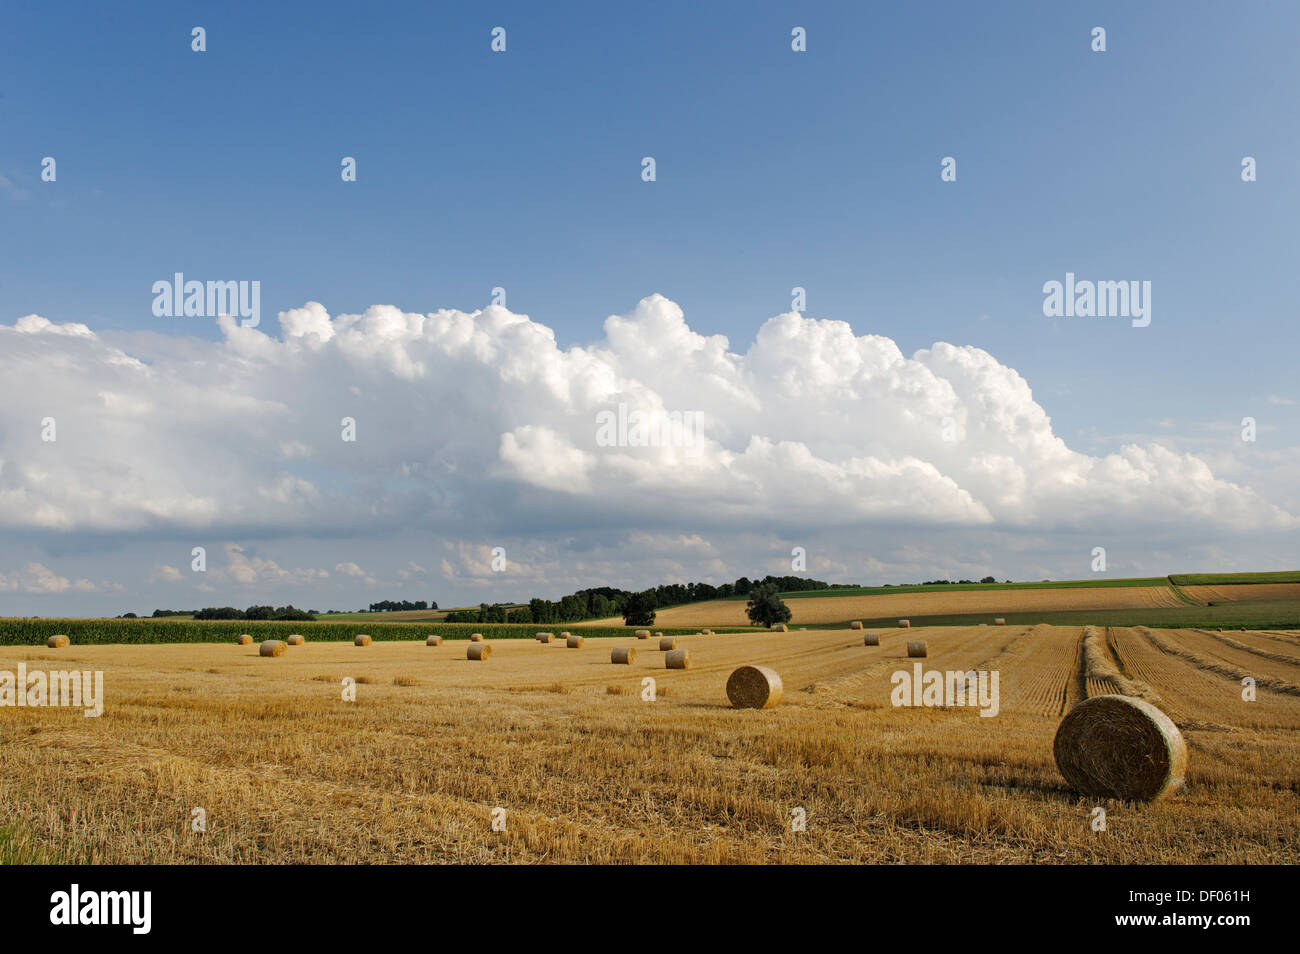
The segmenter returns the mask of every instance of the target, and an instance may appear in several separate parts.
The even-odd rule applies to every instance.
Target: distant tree
[[[569,595],[562,598],[559,605],[559,613],[560,621],[579,621],[587,617],[587,609],[585,601],[577,595]]]
[[[754,624],[769,627],[776,623],[787,623],[792,617],[792,612],[780,598],[778,588],[772,584],[763,584],[751,590],[747,610],[748,617]]]
[[[753,583],[746,577],[741,577],[734,582],[734,590],[737,595],[748,595],[752,589]]]
[[[631,596],[624,605],[623,612],[625,624],[631,626],[648,626],[654,624],[657,601],[654,590],[647,590]]]
[[[506,611],[504,607],[498,604],[489,605],[480,603],[479,619],[478,621],[482,623],[502,623],[506,622]]]
[[[506,620],[509,623],[524,624],[529,624],[533,622],[531,611],[529,607],[525,606],[511,610],[507,613]]]
[[[194,620],[235,620],[245,618],[243,612],[234,607],[209,607],[198,610],[194,615]]]
[[[138,618],[136,614],[132,612],[128,612],[123,614],[122,618],[130,619],[134,619]]]
[[[980,580],[980,583],[985,584],[992,584],[997,582],[993,576],[986,576]]]
[[[271,619],[287,621],[313,621],[316,616],[312,613],[289,605],[276,608],[273,612]]]
[[[613,615],[614,611],[613,605],[609,598],[599,593],[595,593],[591,595],[589,604],[592,617],[599,619]]]

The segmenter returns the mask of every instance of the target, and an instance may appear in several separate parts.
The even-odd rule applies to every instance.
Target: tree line
[[[400,601],[384,600],[369,604],[369,612],[384,612],[418,610],[438,610],[438,602],[414,601],[400,600]]]
[[[638,592],[609,587],[598,587],[579,590],[556,601],[540,598],[532,598],[527,605],[482,603],[478,608],[452,611],[445,617],[448,623],[499,623],[548,624],[570,623],[622,615],[628,625],[652,625],[657,609],[697,602],[750,595],[755,589],[764,588],[772,592],[829,589],[848,586],[795,576],[769,576],[758,581],[742,576],[733,582],[717,585],[701,582],[665,584]]]
[[[317,618],[314,611],[301,610],[291,605],[279,607],[274,607],[269,606],[250,606],[244,611],[231,606],[203,608],[193,613],[194,620],[269,620],[292,621],[313,621]]]

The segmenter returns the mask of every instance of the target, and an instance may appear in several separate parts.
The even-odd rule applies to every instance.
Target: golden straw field
[[[1182,587],[1183,592],[1193,599],[1202,602],[1231,602],[1247,600],[1300,600],[1300,584],[1292,583],[1277,583],[1273,584],[1237,584],[1195,585]]]
[[[990,614],[1028,612],[1117,609],[1175,608],[1185,606],[1169,586],[1132,587],[1102,587],[957,590],[950,592],[918,592],[870,595],[838,595],[792,598],[785,601],[793,613],[792,625],[842,622],[857,617],[865,618],[900,617],[976,613]],[[739,626],[749,624],[745,600],[713,600],[665,608],[657,612],[655,625],[666,627]],[[576,625],[617,625],[622,619],[590,620]]]
[[[468,661],[465,642],[305,643],[277,657],[259,657],[257,645],[0,647],[0,668],[103,669],[106,711],[99,719],[68,709],[0,708],[0,831],[10,859],[102,863],[239,862],[556,862],[675,863],[847,862],[1222,863],[1300,862],[1300,638],[1292,633],[1231,633],[1098,627],[1087,657],[1081,627],[1013,626],[882,629],[880,647],[863,646],[863,631],[837,630],[679,637],[692,668],[668,671],[655,639],[586,639],[582,647],[497,639],[487,661]],[[1179,724],[1190,751],[1186,792],[1149,804],[1092,801],[1068,791],[1052,760],[1053,734],[1064,712],[1090,693],[1115,692],[1119,683],[1140,689]],[[890,704],[891,674],[920,663],[928,670],[992,670],[1000,673],[1000,712],[986,719],[974,708],[896,708]],[[733,710],[723,690],[730,672],[742,663],[771,667],[784,682],[784,700],[773,710]],[[1242,701],[1240,672],[1258,678],[1257,700]],[[610,664],[612,647],[636,647],[633,665]],[[1093,831],[1088,821],[1097,803],[1107,808],[1107,831]],[[928,658],[907,660],[905,641],[925,640]],[[190,830],[195,808],[204,809],[207,831]],[[656,700],[642,699],[644,678],[656,680]],[[355,679],[355,701],[343,700],[343,678]],[[791,830],[796,809],[806,814],[806,831]]]

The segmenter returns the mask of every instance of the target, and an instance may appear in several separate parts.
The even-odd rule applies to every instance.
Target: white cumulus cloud
[[[221,318],[222,340],[163,349],[144,335],[115,347],[80,324],[56,324],[31,314],[0,330],[0,529],[42,532],[175,533],[198,530],[236,540],[243,534],[380,534],[416,527],[482,542],[493,528],[668,534],[739,531],[764,523],[787,530],[858,527],[981,528],[1038,533],[1196,527],[1209,540],[1219,530],[1294,529],[1297,517],[1244,484],[1217,476],[1205,458],[1153,444],[1123,444],[1101,457],[1068,448],[1022,376],[979,348],[940,342],[907,356],[888,337],[855,334],[849,323],[785,314],[767,319],[746,351],[735,351],[725,337],[694,332],[676,303],[653,294],[626,315],[607,318],[601,339],[562,349],[549,328],[500,307],[414,314],[384,304],[333,317],[315,301],[281,314],[279,337]],[[691,441],[664,440],[651,447],[622,432],[613,443],[598,438],[598,419],[621,409],[661,423],[690,413],[700,425]],[[240,583],[327,579],[326,570],[288,570],[232,547],[224,578]],[[477,542],[472,557],[438,561],[444,574],[476,577],[484,571]],[[40,421],[57,418],[57,441],[42,442]],[[345,417],[355,420],[356,440],[343,440]]]

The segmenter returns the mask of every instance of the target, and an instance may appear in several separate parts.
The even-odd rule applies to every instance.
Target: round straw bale
[[[360,634],[355,637],[354,642],[354,646],[370,646],[372,642],[370,635]]]
[[[713,630],[706,628],[701,631],[703,635],[713,635]]]
[[[899,619],[898,624],[899,628],[910,628],[910,620],[906,619]]]
[[[864,646],[880,646],[880,637],[878,632],[864,632]]]
[[[267,640],[261,643],[259,650],[259,655],[265,657],[279,657],[285,653],[287,645],[284,641],[276,640]]]
[[[561,639],[566,639],[572,634],[568,631],[564,631],[559,634]]]
[[[581,648],[583,645],[584,637],[575,635],[569,635],[566,640],[566,644],[567,648]]]
[[[467,660],[485,660],[489,658],[491,654],[491,645],[485,642],[472,642],[468,644],[467,655]]]
[[[665,658],[666,668],[671,669],[686,669],[690,668],[690,654],[688,650],[674,650],[666,653]]]
[[[470,639],[474,642],[479,642],[483,641],[483,635],[480,633],[472,633]]]
[[[1005,625],[1006,621],[1005,618],[994,618],[994,625]]]
[[[661,637],[659,641],[659,651],[666,651],[675,650],[677,646],[677,637],[673,636],[674,637]]]
[[[775,623],[770,627],[772,631],[786,632],[789,629],[785,623]]]
[[[662,638],[664,634],[661,631],[657,631],[653,634],[656,639]]]
[[[611,662],[617,664],[631,664],[635,661],[636,650],[632,647],[614,647],[611,652]]]
[[[551,642],[553,633],[538,633],[536,639],[542,644],[546,644]]]
[[[650,631],[645,629],[639,629],[634,632],[637,639],[648,639],[650,636]]]
[[[856,630],[860,630],[864,627],[862,621],[852,621],[850,624],[850,629]]]
[[[1071,788],[1087,796],[1147,801],[1159,798],[1182,787],[1187,767],[1187,748],[1180,731],[1168,716],[1146,701],[1126,696],[1109,694],[1086,699],[1074,707],[1060,723],[1054,741],[1054,757],[1059,770]]]
[[[727,681],[726,689],[729,700],[734,708],[748,708],[761,709],[772,708],[779,704],[783,696],[783,685],[780,676],[773,670],[767,667],[746,665],[734,670]]]
[[[47,641],[48,648],[66,648],[69,644],[69,638],[65,635],[59,634],[50,636]]]
[[[927,646],[925,640],[918,640],[914,641],[908,641],[907,646],[907,653],[908,657],[916,657],[918,658],[927,657]]]
[[[442,641],[442,636],[437,634],[430,634],[426,640],[426,646],[440,646]]]
[[[241,634],[238,638],[238,645],[251,645],[253,642],[253,637],[248,634]]]
[[[293,646],[302,645],[305,641],[304,637],[300,634],[292,634],[287,637],[287,644]]]

